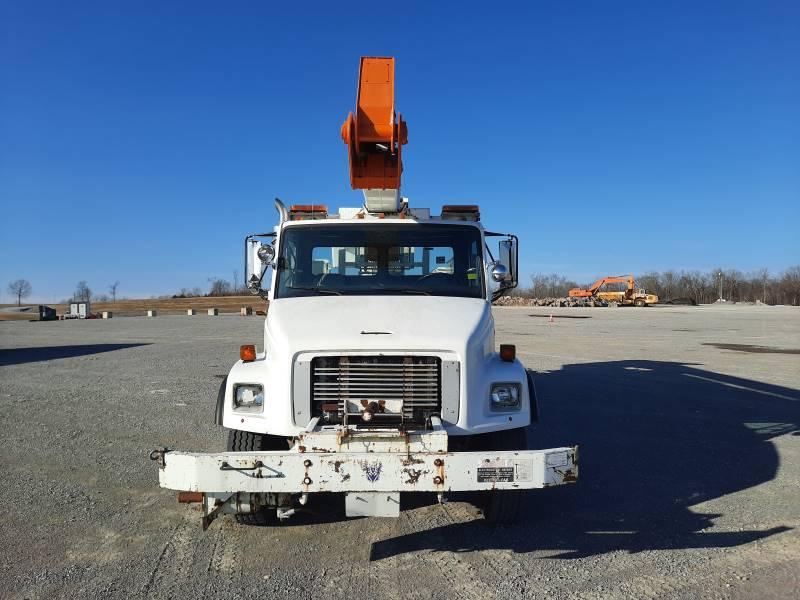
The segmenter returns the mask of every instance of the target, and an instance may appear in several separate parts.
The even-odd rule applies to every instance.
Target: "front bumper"
[[[301,505],[307,500],[308,494],[318,492],[343,492],[348,495],[347,515],[396,516],[399,512],[399,493],[404,492],[437,492],[441,498],[446,492],[544,488],[577,482],[578,473],[578,446],[533,450],[448,452],[447,434],[435,418],[432,430],[412,432],[392,430],[361,430],[339,426],[317,428],[314,422],[297,439],[292,449],[285,451],[270,451],[203,453],[157,450],[150,455],[159,465],[160,487],[184,492],[183,496],[203,503],[204,528],[220,513],[244,513],[257,511],[259,507],[275,506],[282,515],[290,514],[291,498],[299,495]],[[364,510],[355,507],[358,503],[370,507]]]
[[[158,472],[161,487],[174,490],[232,494],[237,492],[268,493],[361,492],[449,492],[475,490],[543,488],[576,482],[578,469],[578,447],[564,447],[542,450],[430,453],[355,452],[307,453],[274,451],[207,453],[192,453],[169,451],[163,454],[163,465]]]

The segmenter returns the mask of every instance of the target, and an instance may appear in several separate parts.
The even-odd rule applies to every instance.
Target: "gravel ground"
[[[238,353],[238,344],[259,340],[263,318],[182,316],[40,323],[0,322],[0,461],[3,484],[0,488],[0,596],[7,598],[93,597],[444,598],[778,598],[798,595],[800,566],[800,309],[708,306],[635,309],[497,308],[497,341],[515,343],[522,360],[536,372],[543,421],[531,430],[537,447],[581,444],[581,481],[575,486],[532,492],[526,501],[525,519],[514,528],[488,529],[471,503],[459,497],[440,507],[427,494],[405,497],[399,519],[345,519],[340,496],[317,496],[309,502],[316,512],[268,529],[243,527],[224,516],[203,534],[197,507],[177,505],[173,492],[158,489],[156,467],[146,456],[156,446],[208,451],[224,449],[225,432],[212,424],[216,389]]]

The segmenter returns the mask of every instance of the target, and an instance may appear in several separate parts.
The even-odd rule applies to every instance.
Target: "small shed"
[[[90,301],[74,301],[74,300],[70,302],[70,311],[69,313],[71,316],[83,319],[91,314],[90,305]]]

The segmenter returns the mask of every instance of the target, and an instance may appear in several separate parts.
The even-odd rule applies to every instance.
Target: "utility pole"
[[[718,273],[719,287],[719,301],[723,301],[722,292],[722,279],[723,275],[721,271]]]

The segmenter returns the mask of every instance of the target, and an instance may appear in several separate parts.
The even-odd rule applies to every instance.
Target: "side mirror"
[[[496,282],[503,283],[508,279],[508,270],[504,264],[498,262],[493,265],[491,272],[492,279]]]
[[[273,263],[275,255],[275,250],[273,245],[268,243],[263,243],[254,236],[248,236],[245,241],[245,283],[250,292],[254,294],[260,294],[262,291],[262,281],[267,267]]]
[[[518,280],[518,244],[516,236],[510,236],[509,238],[499,242],[499,262],[507,267],[507,275],[504,281],[511,287],[516,287]]]

